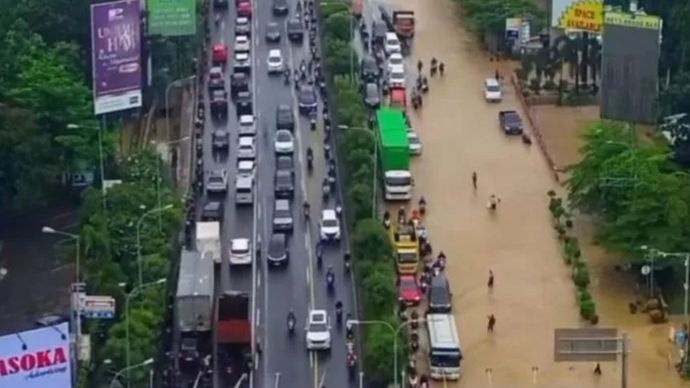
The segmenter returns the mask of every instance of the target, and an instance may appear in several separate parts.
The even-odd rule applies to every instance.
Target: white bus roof
[[[436,349],[460,349],[460,344],[457,333],[457,329],[455,320],[453,314],[428,314],[426,317],[427,326],[429,334],[429,344],[432,351]]]

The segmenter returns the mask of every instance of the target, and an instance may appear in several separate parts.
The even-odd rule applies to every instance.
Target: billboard
[[[148,31],[150,35],[177,36],[192,35],[196,33],[196,4],[195,0],[148,0]]]
[[[658,88],[658,66],[660,51],[660,36],[662,24],[660,18],[647,15],[636,15],[618,12],[606,12],[603,36],[600,110],[602,118],[648,124],[652,124],[656,121]]]
[[[95,4],[91,5],[92,63],[92,71],[95,114],[102,114],[140,107],[142,103],[142,90],[140,15],[140,1],[124,0],[112,2]]]
[[[572,31],[578,31],[600,33],[603,27],[604,11],[603,0],[552,0],[551,26],[554,27]]]
[[[70,342],[68,322],[56,325],[8,335],[0,337],[0,387],[17,388],[71,388]]]

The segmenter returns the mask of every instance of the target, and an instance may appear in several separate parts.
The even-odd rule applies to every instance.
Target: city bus
[[[458,380],[461,372],[461,364],[463,357],[457,332],[456,322],[453,315],[449,314],[428,314],[426,317],[426,322],[429,339],[429,356],[430,374],[433,379],[440,380]]]

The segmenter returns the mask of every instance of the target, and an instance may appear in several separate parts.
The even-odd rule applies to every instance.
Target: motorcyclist
[[[329,267],[326,274],[326,281],[329,288],[332,288],[334,284],[335,278],[334,272],[332,266],[329,266]]]
[[[317,263],[318,267],[320,268],[322,264],[323,258],[323,247],[321,241],[318,241],[316,245],[316,249]]]
[[[342,205],[340,202],[340,200],[338,200],[335,208],[336,214],[339,219],[341,218],[343,209],[342,210]]]
[[[303,208],[304,216],[305,220],[309,220],[310,216],[310,204],[305,200],[303,204]]]
[[[287,318],[288,329],[290,332],[294,331],[294,329],[296,325],[296,318],[293,309],[290,309],[288,313]]]
[[[445,67],[445,65],[442,61],[439,66],[439,72],[441,77],[445,76],[444,75]]]
[[[343,257],[343,260],[345,264],[346,269],[349,269],[351,261],[351,255],[349,251],[345,252],[345,253]]]
[[[400,224],[404,224],[405,222],[406,215],[405,214],[405,210],[404,206],[400,206],[398,210],[398,223]]]
[[[219,25],[221,19],[220,14],[216,13],[214,17],[214,21],[216,26]]]
[[[354,329],[352,321],[352,315],[351,313],[347,313],[346,318],[346,338],[349,342],[350,341],[354,339]]]
[[[383,224],[386,229],[387,229],[390,227],[391,221],[390,216],[391,218],[390,213],[387,209],[384,213],[383,218]]]
[[[291,73],[290,69],[286,67],[284,70],[283,75],[284,73],[284,79],[286,84],[289,84],[290,80],[290,77]]]
[[[423,68],[423,63],[420,59],[417,63],[418,74],[419,73],[421,73]]]
[[[437,69],[438,63],[438,61],[434,56],[431,60],[431,67],[430,71],[432,76],[434,75]]]
[[[420,214],[423,216],[425,215],[426,209],[426,205],[427,203],[424,197],[425,196],[421,196],[418,203],[419,207]]]
[[[338,300],[335,305],[336,315],[336,319],[338,323],[341,323],[342,322],[343,304],[340,300]]]

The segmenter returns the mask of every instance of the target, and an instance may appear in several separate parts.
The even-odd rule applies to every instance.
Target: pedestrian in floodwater
[[[494,327],[496,322],[496,319],[494,315],[492,314],[488,316],[488,320],[487,331],[491,333],[495,332],[494,331]]]
[[[473,187],[476,191],[477,187],[477,178],[478,180],[477,174],[478,173],[474,172],[472,174],[472,181]]]
[[[500,74],[498,69],[496,67],[495,74],[495,78],[497,82],[500,82]]]
[[[494,274],[492,270],[490,270],[489,273],[488,287],[491,289],[493,288],[494,284]]]
[[[599,363],[597,363],[593,372],[594,375],[600,376],[602,373],[601,368]]]

